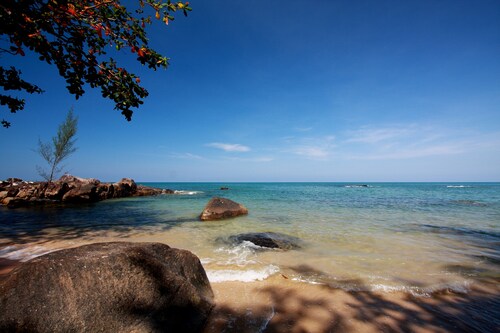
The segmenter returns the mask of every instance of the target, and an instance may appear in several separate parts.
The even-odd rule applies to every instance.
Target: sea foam
[[[15,246],[7,246],[0,249],[0,257],[13,260],[18,260],[23,262],[48,253],[58,250],[56,249],[51,249],[38,245],[26,247],[20,247],[13,245]]]
[[[194,195],[201,194],[204,192],[200,191],[196,191],[180,190],[176,190],[175,189],[174,194],[181,195]]]
[[[206,270],[207,275],[210,282],[213,283],[233,281],[246,282],[260,281],[265,279],[278,272],[279,272],[279,268],[274,265],[270,265],[261,269],[249,270]]]

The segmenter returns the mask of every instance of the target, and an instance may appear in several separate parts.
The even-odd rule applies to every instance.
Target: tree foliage
[[[0,53],[25,56],[27,49],[37,54],[40,60],[56,66],[60,74],[66,81],[68,91],[77,98],[83,95],[86,83],[93,88],[100,88],[103,97],[111,99],[127,120],[131,120],[133,109],[139,107],[148,93],[140,84],[140,78],[119,65],[107,52],[114,50],[125,50],[134,54],[140,63],[154,70],[168,67],[168,58],[153,50],[149,45],[145,27],[157,19],[167,25],[172,20],[175,12],[181,11],[186,15],[191,9],[188,2],[176,2],[160,0],[138,0],[136,9],[131,11],[118,0],[2,0],[0,5]],[[0,86],[4,91],[15,90],[31,93],[41,93],[42,89],[21,79],[21,72],[13,67],[8,68],[0,67]],[[21,98],[0,94],[0,104],[7,107],[13,113],[23,109],[25,101]],[[7,127],[11,125],[8,121],[2,119],[2,126]]]
[[[65,121],[59,125],[57,135],[53,137],[51,142],[44,143],[39,139],[37,151],[40,155],[49,165],[49,171],[37,166],[38,173],[48,182],[52,182],[54,175],[60,172],[62,168],[60,165],[63,160],[76,151],[75,142],[76,142],[74,138],[76,134],[77,130],[78,119],[73,115],[73,111],[71,109],[67,115]]]

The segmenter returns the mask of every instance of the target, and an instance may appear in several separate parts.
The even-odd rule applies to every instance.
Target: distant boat
[[[229,188],[227,187],[220,187],[220,190],[229,190]]]

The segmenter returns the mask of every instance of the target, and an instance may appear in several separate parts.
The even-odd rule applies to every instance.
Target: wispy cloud
[[[333,136],[322,136],[318,137],[310,137],[298,139],[293,142],[291,148],[286,151],[290,152],[296,155],[302,156],[309,159],[321,159],[319,160],[327,159],[331,154],[334,146],[333,142],[336,138]]]
[[[272,157],[266,156],[262,156],[260,157],[251,157],[247,158],[235,157],[227,157],[227,159],[235,161],[250,162],[263,163],[270,162],[276,160]]]
[[[324,158],[329,157],[330,153],[328,149],[324,147],[314,146],[296,146],[290,151],[295,154],[303,156],[310,158]]]
[[[247,152],[251,150],[250,147],[239,144],[222,143],[216,142],[212,142],[214,143],[210,143],[206,144],[206,146],[223,150],[227,152]]]
[[[434,156],[439,156],[459,154],[464,152],[461,148],[455,145],[433,145],[435,146],[423,147],[415,147],[413,148],[409,147],[392,150],[387,150],[375,152],[364,154],[351,154],[347,156],[348,159],[371,160],[379,160],[402,159],[407,159],[423,157]]]
[[[314,128],[312,127],[298,127],[294,128],[295,131],[300,132],[308,132],[312,130]]]
[[[499,142],[498,135],[493,135],[485,136],[477,133],[454,130],[440,127],[424,126],[420,126],[416,124],[406,124],[408,125],[388,126],[375,128],[366,126],[356,130],[346,132],[345,136],[340,145],[342,152],[342,156],[348,159],[363,159],[370,160],[393,159],[407,159],[434,156],[455,155],[475,151],[480,147],[493,146]]]
[[[171,152],[170,157],[181,159],[203,159],[203,157],[198,155],[186,152],[187,153],[172,153]]]
[[[347,132],[348,138],[343,142],[350,143],[354,143],[377,144],[386,141],[404,137],[414,134],[417,130],[414,125],[409,125],[403,126],[381,128],[377,128],[363,127],[357,130]]]

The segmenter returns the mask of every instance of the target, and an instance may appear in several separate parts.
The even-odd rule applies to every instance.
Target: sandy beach
[[[309,332],[313,333],[328,332],[497,332],[500,328],[500,285],[498,280],[488,280],[476,281],[468,293],[441,292],[425,297],[418,297],[400,292],[347,291],[325,285],[316,285],[292,281],[283,275],[277,275],[266,280],[248,283],[234,282],[212,283],[216,305],[206,325],[204,333],[229,332]],[[0,280],[7,278],[9,273],[21,262],[1,258],[0,263]]]
[[[498,332],[500,312],[500,292],[498,281],[483,281],[474,285],[468,293],[462,294],[443,292],[426,297],[417,297],[403,293],[359,292],[350,292],[326,286],[292,282],[281,275],[264,281],[249,283],[229,282],[212,284],[217,304],[207,325],[205,333],[224,332],[447,332]]]

